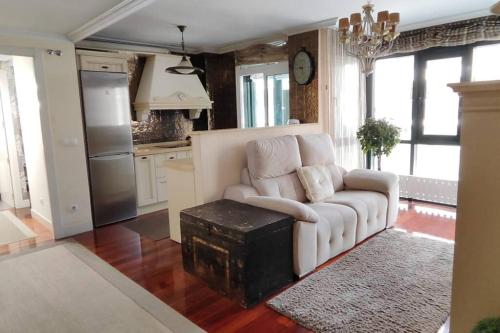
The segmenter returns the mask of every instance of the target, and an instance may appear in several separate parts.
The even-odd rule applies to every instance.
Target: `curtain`
[[[469,44],[481,41],[495,41],[500,40],[500,16],[488,16],[478,18],[454,22],[446,24],[402,32],[399,37],[395,40],[392,48],[389,52],[390,54],[414,52],[433,47],[438,47],[457,46]]]
[[[361,67],[357,59],[346,54],[344,45],[339,42],[338,34],[338,30],[333,30],[330,35],[332,39],[330,44],[331,60],[330,87],[332,87],[330,94],[330,117],[331,121],[330,130],[333,139],[336,158],[336,164],[350,170],[364,167],[365,161],[356,133],[361,125],[363,125],[366,112],[366,101],[365,76],[361,71]]]

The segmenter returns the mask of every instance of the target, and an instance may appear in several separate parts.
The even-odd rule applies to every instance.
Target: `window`
[[[282,63],[263,64],[243,66],[238,66],[236,70],[237,80],[239,127],[248,128],[287,125],[289,117],[289,85],[288,62],[280,62]]]
[[[414,56],[404,56],[402,57],[383,59],[376,62],[373,76],[374,84],[374,106],[373,104],[374,112],[377,118],[385,118],[395,125],[402,129],[401,135],[401,139],[406,140],[411,140],[412,110],[413,99],[412,95],[414,76]]]
[[[456,136],[458,127],[458,118],[459,98],[458,94],[454,93],[446,84],[460,81],[462,70],[462,57],[448,57],[439,59],[433,59],[425,61],[425,71],[423,84],[425,85],[425,90],[423,94],[423,135],[447,135]]]
[[[434,48],[406,55],[401,55],[380,59],[375,64],[374,74],[367,80],[368,95],[367,93],[368,117],[385,118],[402,129],[401,142],[389,156],[382,160],[382,169],[404,175],[410,175],[454,181],[458,180],[459,161],[460,99],[447,85],[449,83],[474,80],[500,80],[500,67],[497,63],[500,58],[500,43],[483,43],[469,46]]]
[[[289,118],[289,74],[279,74],[277,75],[273,75],[267,76],[268,107],[268,126],[273,126],[286,125]]]
[[[415,158],[414,175],[420,177],[458,181],[460,146],[441,145],[416,145],[415,154]]]
[[[500,59],[500,44],[489,44],[491,45],[486,45],[474,47],[473,51],[472,74],[472,81],[500,80],[500,67],[498,64],[498,59]]]

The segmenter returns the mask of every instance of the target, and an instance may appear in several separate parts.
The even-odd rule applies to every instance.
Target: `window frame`
[[[262,73],[264,77],[265,123],[265,127],[269,127],[268,99],[268,94],[267,77],[274,75],[289,74],[289,68],[288,61],[282,61],[276,62],[257,64],[235,66],[236,88],[237,110],[238,128],[248,128],[245,124],[245,100],[243,91],[244,81],[243,77],[245,76]]]
[[[474,47],[495,44],[500,44],[498,41],[489,41],[487,42],[478,42],[462,46],[444,47],[436,47],[414,52],[402,53],[379,58],[380,59],[386,59],[407,56],[414,56],[414,78],[412,96],[412,115],[411,140],[401,140],[401,144],[410,144],[410,175],[414,175],[416,149],[417,145],[439,145],[460,146],[460,141],[462,106],[462,97],[459,97],[457,129],[456,135],[424,135],[424,129],[423,122],[425,114],[424,106],[425,96],[425,61],[459,56],[462,57],[462,70],[460,82],[470,82],[472,74],[473,53]],[[366,76],[366,118],[373,118],[374,86],[373,79],[373,75]],[[367,154],[367,167],[371,169],[373,158],[370,154]]]

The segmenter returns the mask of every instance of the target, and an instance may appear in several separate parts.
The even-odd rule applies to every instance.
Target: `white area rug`
[[[12,213],[9,211],[0,211],[0,245],[5,245],[23,240],[32,239],[36,238],[36,234]]]
[[[74,332],[176,332],[191,333],[204,331],[178,313],[79,244],[71,242],[63,242],[50,247],[37,249],[16,255],[0,257],[0,332]]]
[[[268,302],[269,306],[305,327],[318,332],[346,332],[367,333],[396,332],[435,333],[448,318],[450,304],[452,272],[453,244],[409,235],[400,231],[388,230],[381,233],[352,251],[338,261],[304,279]]]

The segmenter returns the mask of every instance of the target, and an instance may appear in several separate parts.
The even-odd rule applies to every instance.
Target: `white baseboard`
[[[150,205],[139,207],[137,208],[137,212],[139,216],[161,210],[168,209],[168,201],[164,201],[166,202],[162,202]]]
[[[31,208],[31,213],[32,217],[38,221],[46,227],[51,230],[53,230],[53,226],[52,221],[47,218],[41,214],[36,211],[32,209]]]

